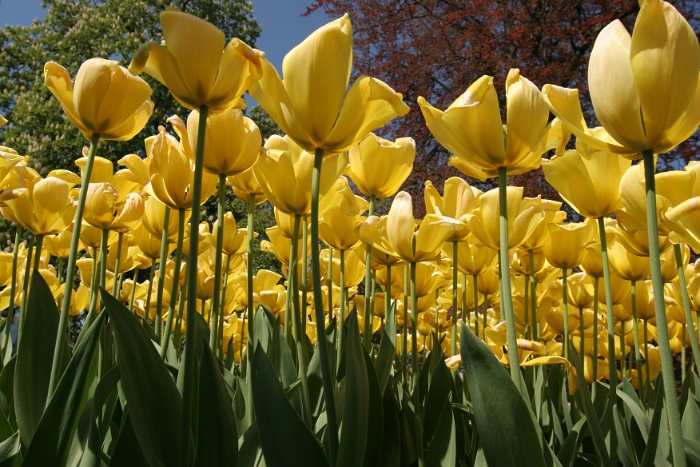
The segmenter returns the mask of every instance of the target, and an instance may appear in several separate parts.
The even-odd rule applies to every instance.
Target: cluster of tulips
[[[339,441],[337,413],[338,381],[351,374],[353,349],[360,337],[371,360],[382,361],[385,346],[402,401],[417,415],[432,396],[421,395],[421,372],[434,371],[437,354],[467,398],[471,365],[465,345],[474,335],[510,372],[516,397],[529,401],[547,368],[559,367],[568,378],[568,393],[594,399],[601,388],[632,384],[645,408],[651,405],[653,382],[661,375],[673,465],[686,465],[672,355],[681,354],[682,379],[699,363],[700,261],[690,264],[690,251],[700,252],[700,165],[693,161],[683,170],[655,174],[656,158],[685,141],[700,125],[700,45],[691,27],[671,5],[660,0],[644,0],[632,36],[618,20],[601,30],[590,57],[588,84],[600,128],[586,126],[576,90],[546,84],[541,91],[514,68],[507,75],[504,124],[492,76],[479,78],[444,112],[419,97],[418,104],[435,139],[453,154],[449,162],[467,176],[483,180],[498,176],[499,187],[485,193],[457,177],[444,181],[443,194],[428,180],[424,193],[426,217],[415,220],[411,195],[397,191],[411,172],[417,149],[412,138],[384,139],[371,133],[410,110],[400,95],[376,78],[361,76],[348,88],[352,61],[352,28],[347,15],[322,27],[291,51],[283,62],[284,81],[261,52],[236,39],[226,44],[222,32],[205,21],[171,8],[160,15],[164,42],[143,44],[126,69],[114,61],[96,58],[83,63],[72,81],[68,71],[52,61],[45,65],[45,84],[90,145],[76,162],[81,174],[56,169],[43,177],[30,167],[30,158],[0,146],[0,213],[18,226],[14,251],[0,256],[0,308],[9,310],[4,333],[5,365],[13,354],[8,326],[16,312],[19,318],[19,359],[34,295],[50,292],[59,309],[46,404],[63,383],[71,315],[86,317],[76,349],[90,340],[90,329],[106,326],[99,345],[98,377],[119,366],[125,379],[129,347],[117,330],[126,320],[153,342],[151,349],[175,371],[181,404],[178,453],[181,465],[192,458],[191,427],[198,415],[193,407],[208,354],[198,342],[203,341],[226,373],[243,379],[230,392],[246,394],[245,427],[251,427],[266,393],[256,388],[255,375],[262,374],[257,350],[270,338],[265,323],[277,323],[292,354],[300,420],[311,429],[323,414],[325,455],[332,466],[350,451]],[[129,140],[141,131],[152,114],[151,87],[137,75],[144,72],[167,86],[175,100],[191,111],[186,122],[173,115],[145,143],[145,158],[129,153],[115,164],[98,156],[100,140]],[[507,186],[507,177],[541,167],[547,180],[585,221],[568,223],[560,202],[523,197],[523,188]],[[282,262],[282,274],[255,268],[253,262],[255,206],[270,201],[277,222],[260,246]],[[241,110],[247,90],[286,134],[262,140],[259,129]],[[601,459],[616,460],[619,440],[613,422],[617,391],[607,389],[609,440],[600,453]],[[248,206],[247,228],[241,228],[226,207],[227,186]],[[219,212],[213,225],[200,221],[200,205],[217,195]],[[321,374],[323,403],[314,399],[310,373]],[[375,200],[394,197],[388,215],[375,216]],[[414,430],[420,444],[429,424],[427,411]],[[429,466],[433,443],[426,453],[419,449],[415,456]],[[269,466],[273,462],[260,425],[262,449]],[[137,405],[125,382],[124,394],[135,414]],[[485,458],[493,463],[497,456],[484,440]],[[149,270],[149,279],[139,283],[139,270]],[[30,233],[28,246],[19,242],[22,231]],[[132,417],[139,437],[144,422]],[[686,347],[691,347],[692,364],[687,366]],[[159,458],[144,451],[151,464]]]

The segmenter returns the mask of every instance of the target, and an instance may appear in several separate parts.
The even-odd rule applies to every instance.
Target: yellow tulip
[[[467,175],[485,178],[498,176],[498,167],[507,167],[507,173],[513,175],[539,168],[541,155],[546,149],[548,122],[549,113],[538,89],[533,83],[521,76],[518,69],[511,69],[506,79],[506,114],[507,126],[502,124],[497,94],[491,76],[483,76],[475,82],[443,112],[433,107],[422,97],[417,98],[428,127],[439,143],[461,160],[462,165],[457,164],[458,169],[467,169]]]
[[[238,229],[235,219],[232,212],[226,212],[224,216],[224,230],[226,233],[224,236],[222,246],[222,252],[226,255],[236,255],[244,253],[247,251],[247,229]],[[212,240],[215,245],[217,243],[218,225],[219,219],[217,219],[212,226],[213,238]],[[253,236],[257,237],[259,235],[255,232]]]
[[[267,199],[277,208],[289,214],[296,214],[305,216],[311,214],[311,183],[314,160],[314,155],[304,150],[286,135],[284,138],[272,136],[266,143],[267,152],[261,154],[258,162],[253,168],[254,174]],[[321,178],[318,197],[323,198],[335,185],[338,179],[349,168],[347,153],[335,153],[326,155],[321,171]]]
[[[70,246],[73,228],[75,224],[71,224],[68,228],[54,235],[44,236],[43,245],[49,252],[53,256],[59,258],[68,258],[70,251]]]
[[[621,304],[628,299],[631,289],[631,282],[615,274],[611,274],[610,277],[611,284],[612,302],[614,306]],[[599,287],[598,298],[599,304],[606,305],[606,296],[604,287]]]
[[[341,206],[323,212],[319,220],[319,237],[325,244],[334,249],[339,250],[351,250],[360,244],[361,240],[357,232],[356,226],[365,221],[365,217],[359,214],[364,213],[369,207],[369,202],[358,196],[354,196],[354,201],[357,207],[354,210],[358,212],[358,215],[352,216],[345,214]]]
[[[284,236],[279,227],[276,226],[266,229],[266,233],[270,241],[265,240],[261,241],[260,249],[265,252],[273,253],[278,260],[284,265],[289,265],[290,257],[291,238]],[[302,251],[302,246],[303,240],[300,235],[299,240],[298,251]],[[310,238],[307,238],[307,248],[309,251],[311,247]]]
[[[650,275],[650,264],[649,257],[635,255],[626,249],[624,245],[620,242],[617,236],[608,245],[610,267],[613,274],[629,281],[642,281]]]
[[[344,257],[344,264],[345,268],[344,279],[344,284],[340,284],[340,252],[336,250],[333,251],[332,267],[332,280],[335,285],[339,287],[343,286],[346,288],[357,286],[365,277],[364,249],[360,246],[352,250],[346,251]],[[321,264],[328,264],[328,249],[323,249],[320,255]],[[327,282],[327,278],[322,278],[322,283]]]
[[[409,137],[399,138],[394,142],[382,138],[370,133],[349,150],[350,170],[348,174],[355,184],[360,192],[367,196],[374,196],[378,198],[388,198],[395,194],[411,172],[416,153],[415,143],[413,139]]]
[[[263,77],[248,90],[251,95],[290,138],[307,151],[318,149],[334,152],[345,151],[369,133],[397,116],[404,116],[409,110],[401,96],[384,83],[376,79],[361,75],[348,90],[352,61],[352,27],[348,14],[319,28],[285,56],[282,66],[284,81],[281,80],[277,71],[266,59],[262,58]]]
[[[184,209],[188,210],[192,208],[194,179],[195,163],[189,159],[181,148],[181,144],[173,137],[167,134],[163,127],[159,127],[159,134],[145,139],[146,152],[148,156],[152,190],[154,194],[161,202],[174,209]],[[202,179],[201,202],[203,203],[217,191],[217,177],[208,173],[202,173]],[[179,131],[178,127],[174,126],[175,131]]]
[[[470,235],[458,243],[457,267],[460,273],[470,276],[477,275],[481,275],[490,270],[497,264],[497,250],[488,247],[482,244],[472,235]],[[452,244],[444,243],[443,248],[444,252],[450,260],[454,261],[453,254]]]
[[[48,177],[27,188],[17,188],[4,192],[1,199],[7,208],[2,208],[3,216],[8,217],[7,207],[11,210],[11,216],[10,220],[18,222],[21,226],[35,235],[53,235],[65,230],[72,223],[76,208],[69,194],[69,185],[56,177]]]
[[[673,6],[660,0],[643,0],[631,37],[619,19],[603,28],[597,39],[590,56],[588,80],[591,99],[596,115],[603,127],[590,129],[586,125],[578,99],[578,91],[547,85],[543,88],[543,95],[553,113],[565,123],[578,139],[600,150],[626,155],[632,158],[640,158],[640,153],[650,150],[657,154],[666,153],[692,135],[700,122],[700,92],[698,70],[700,66],[700,47],[693,29]]]
[[[555,156],[550,160],[542,160],[542,167],[546,179],[560,194],[565,201],[584,217],[595,219],[613,214],[617,210],[622,207],[619,192],[620,181],[631,162],[616,154],[598,151],[591,154],[577,151],[566,151],[562,156]]]
[[[251,168],[257,160],[262,142],[259,128],[252,120],[244,116],[240,109],[230,109],[207,118],[205,144],[203,156],[203,166],[205,170],[215,175],[235,175]],[[189,114],[186,126],[180,118],[175,116],[168,120],[174,125],[178,127],[178,133],[182,140],[182,145],[190,149],[183,152],[194,162],[198,138],[199,112],[195,110]]]
[[[593,278],[585,273],[576,273],[567,277],[567,297],[568,303],[577,308],[588,308],[592,307],[594,299],[594,289]]]
[[[549,236],[549,225],[552,223],[560,223],[565,221],[567,216],[566,212],[560,210],[562,203],[555,201],[543,199],[541,200],[544,216],[544,220],[538,224],[534,230],[525,240],[520,246],[523,250],[540,250],[548,238]]]
[[[572,269],[579,266],[588,252],[583,246],[588,242],[592,229],[592,224],[586,223],[567,223],[565,224],[550,224],[549,227],[550,236],[543,246],[543,252],[548,262],[556,267],[563,269]]]
[[[44,67],[45,84],[60,103],[69,120],[74,124],[89,142],[96,135],[103,140],[127,141],[131,139],[142,130],[153,112],[153,104],[150,98],[152,90],[145,81],[129,72],[115,61],[98,58],[92,58],[83,63],[80,67],[73,84],[67,70],[55,62],[47,62]]]
[[[144,213],[142,219],[142,223],[151,234],[161,239],[165,223],[165,211],[170,208],[160,201],[155,195],[145,197],[144,203]],[[176,244],[178,232],[178,213],[172,211],[168,220],[168,241]],[[191,210],[185,210],[185,225],[189,224],[189,220],[191,216]],[[152,192],[148,186],[146,192]]]
[[[429,214],[435,214],[445,216],[460,222],[452,234],[447,240],[449,242],[459,241],[465,238],[469,233],[466,223],[466,215],[472,213],[479,205],[479,198],[483,192],[472,187],[465,181],[458,177],[451,177],[444,182],[444,196],[441,196],[437,190],[429,180],[425,182],[424,198],[426,206],[426,212]]]
[[[91,183],[88,188],[84,216],[84,221],[96,227],[105,230],[113,230],[119,232],[126,232],[137,226],[140,222],[144,212],[144,201],[139,193],[128,193],[124,203],[118,203],[119,192],[109,183]]]
[[[172,95],[180,104],[192,110],[197,110],[203,106],[208,107],[211,113],[219,113],[231,108],[243,106],[242,94],[262,75],[260,52],[252,49],[239,39],[233,39],[226,46],[223,32],[208,22],[189,14],[181,12],[173,7],[169,7],[159,15],[164,39],[164,45],[149,42],[141,46],[132,59],[129,69],[134,74],[145,72],[169,88]]]
[[[254,174],[252,166],[251,168],[236,175],[227,177],[227,184],[231,186],[236,197],[247,203],[250,199],[251,195],[255,197],[255,203],[260,204],[267,200],[263,191]],[[260,150],[264,152],[264,148]]]
[[[523,187],[507,187],[508,241],[508,249],[518,247],[528,238],[545,218],[542,202],[540,198],[523,198]],[[494,250],[500,250],[500,224],[499,189],[497,188],[484,193],[479,199],[480,207],[467,217],[467,225],[476,238],[485,245]]]

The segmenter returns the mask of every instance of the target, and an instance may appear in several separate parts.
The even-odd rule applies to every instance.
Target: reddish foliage
[[[637,0],[365,0],[317,0],[306,13],[322,8],[332,18],[349,12],[354,30],[354,74],[365,74],[379,78],[401,93],[412,110],[406,117],[393,121],[383,131],[384,136],[412,136],[417,142],[418,154],[414,171],[402,188],[421,200],[415,202],[417,214],[423,214],[422,185],[428,178],[441,189],[442,181],[451,176],[462,176],[460,172],[446,164],[448,154],[431,136],[416,103],[418,97],[423,96],[434,106],[445,110],[475,79],[485,74],[493,76],[505,110],[504,83],[509,68],[520,68],[522,74],[540,87],[548,83],[580,88],[583,107],[592,125],[595,119],[589,102],[586,79],[588,58],[598,32],[612,20],[619,19],[631,30],[639,8]],[[558,199],[557,195],[538,171],[511,178],[510,183],[524,186],[526,195]],[[700,16],[700,6],[693,0],[680,0],[673,3],[698,32]],[[687,159],[699,148],[697,135],[676,152],[672,168],[682,168],[684,164],[677,157]],[[496,185],[480,185],[476,180],[468,179],[477,186],[486,189]]]

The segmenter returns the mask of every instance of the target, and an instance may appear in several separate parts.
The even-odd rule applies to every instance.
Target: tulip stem
[[[42,235],[38,235],[36,236],[35,245],[35,251],[36,251],[34,260],[33,271],[36,272],[39,270],[41,256],[41,252],[43,244],[43,240],[44,236]]]
[[[65,330],[67,329],[71,300],[73,280],[75,276],[75,268],[85,201],[97,147],[99,142],[99,135],[93,134],[91,140],[85,168],[83,174],[76,212],[74,221],[65,280],[66,285],[64,292],[52,365],[52,369],[47,397],[47,402],[51,398],[60,378],[60,369],[63,358],[62,352],[67,338]]]
[[[223,345],[223,336],[225,317],[224,313],[224,309],[226,301],[227,285],[229,277],[229,273],[231,258],[232,255],[227,255],[221,298],[221,324],[219,328],[217,344],[218,354],[221,360],[223,361],[224,352]]]
[[[627,380],[626,367],[627,367],[626,354],[626,345],[625,341],[626,337],[626,328],[625,330],[627,320],[621,320],[620,323],[620,330],[621,328],[619,339],[620,340],[621,358],[620,363],[622,379],[623,382]]]
[[[580,321],[579,326],[580,338],[579,353],[583,359],[585,352],[585,333],[584,316],[584,312],[583,307],[579,307],[579,319]]]
[[[325,322],[322,297],[320,293],[321,289],[321,276],[319,252],[318,248],[319,242],[318,222],[319,212],[319,190],[324,150],[319,148],[315,152],[312,180],[311,238],[312,252],[312,274],[314,289],[314,304],[317,326],[317,345],[319,350],[323,384],[323,393],[327,418],[327,428],[329,444],[329,457],[331,467],[335,467],[339,443],[338,438],[338,428],[333,391],[333,385],[327,344],[324,327]],[[332,303],[330,299],[333,284],[329,284],[329,316],[332,316]]]
[[[253,192],[249,197],[247,215],[247,251],[246,255],[247,259],[247,285],[248,307],[248,339],[253,342],[254,331],[253,326],[253,321],[255,312],[254,307],[253,277],[254,271],[254,237],[255,201],[255,195]],[[252,354],[248,357],[252,359]]]
[[[500,228],[500,249],[499,251],[501,266],[500,270],[502,286],[502,302],[505,315],[507,333],[508,355],[511,377],[518,391],[524,394],[521,385],[521,378],[519,368],[517,345],[517,341],[511,289],[511,282],[508,253],[509,244],[508,239],[508,219],[507,186],[506,167],[498,167],[499,187],[499,206]]]
[[[149,274],[149,284],[148,284],[146,300],[144,310],[144,314],[143,321],[148,323],[150,311],[149,313],[151,301],[152,294],[153,284],[155,277],[155,273],[156,269],[155,265],[155,261],[153,261]],[[152,259],[155,260],[155,258]]]
[[[369,352],[372,344],[372,313],[369,313],[370,307],[370,299],[373,292],[371,285],[371,267],[372,245],[367,242],[366,247],[365,276],[365,294],[364,298],[365,306],[364,329],[364,335],[363,342],[366,350]],[[372,194],[370,197],[369,208],[369,216],[373,216],[375,208],[376,195]]]
[[[567,292],[567,269],[563,267],[562,272],[562,305],[563,323],[564,331],[563,346],[563,350],[564,358],[568,359],[570,358],[569,325],[568,307]],[[583,355],[580,356],[583,358]]]
[[[327,283],[327,287],[328,291],[327,295],[328,299],[329,315],[329,320],[332,318],[333,314],[332,315],[333,307],[332,292],[333,288],[332,275],[332,271],[333,249],[328,247],[327,278],[328,276]],[[313,255],[312,257],[312,263],[313,261]]]
[[[453,253],[453,260],[452,271],[453,275],[452,280],[453,284],[452,297],[452,318],[451,341],[451,356],[455,356],[456,352],[457,319],[458,313],[458,266],[457,268],[458,260],[458,241],[452,241]],[[462,302],[463,309],[466,308],[466,302]]]
[[[674,250],[677,268],[678,268],[679,287],[680,289],[685,319],[690,330],[689,334],[693,360],[693,361],[700,372],[700,350],[697,337],[693,331],[693,322],[691,312],[691,307],[687,287],[683,264],[682,252],[680,244],[674,244]]]
[[[307,364],[305,352],[305,343],[304,330],[301,323],[300,308],[298,288],[298,277],[299,273],[298,262],[298,250],[300,225],[302,220],[300,215],[295,215],[294,226],[292,241],[292,257],[290,257],[290,284],[288,293],[292,294],[292,311],[294,322],[295,337],[297,353],[299,377],[301,381],[304,417],[304,421],[311,430],[313,428],[312,423],[311,407],[307,374]]]
[[[636,289],[637,281],[632,279],[631,284],[631,304],[632,316],[634,324],[633,332],[635,349],[635,365],[637,370],[638,388],[640,395],[640,399],[644,399],[643,395],[644,391],[641,373],[641,360],[640,345],[637,314],[636,303]]]
[[[302,227],[302,265],[301,290],[302,294],[301,307],[301,326],[304,331],[306,330],[307,314],[307,302],[308,304],[307,295],[308,271],[308,219],[304,216]],[[307,358],[306,345],[304,345],[304,357]]]
[[[403,302],[404,306],[404,311],[402,331],[402,345],[401,349],[402,363],[402,368],[403,382],[407,383],[407,355],[408,331],[408,309],[409,281],[409,268],[408,264],[404,264],[404,275],[403,279],[404,287],[404,298]],[[404,389],[407,393],[408,387],[406,384]]]
[[[181,266],[185,224],[185,209],[178,209],[178,226],[177,247],[175,257],[175,262],[173,274],[173,279],[168,314],[161,344],[161,349],[160,356],[164,359],[166,355],[169,344],[173,317],[175,313],[175,304],[178,291]]]
[[[11,340],[11,326],[13,322],[15,313],[15,298],[17,278],[18,260],[18,255],[20,243],[21,227],[18,223],[16,230],[13,255],[12,268],[12,273],[10,289],[10,299],[8,304],[8,308],[6,321],[5,332],[6,332],[5,337],[4,349],[6,350]]]
[[[593,324],[593,358],[592,373],[593,377],[592,394],[592,399],[595,400],[596,390],[598,378],[598,329],[599,324],[598,322],[599,302],[598,298],[599,292],[599,276],[594,276],[594,301],[593,305],[594,309]]]
[[[651,381],[650,376],[650,364],[649,349],[648,326],[648,319],[643,320],[644,325],[643,330],[644,347],[645,363],[644,365],[645,369],[646,379],[645,384],[650,384]]]
[[[391,264],[387,264],[386,268],[386,283],[384,289],[384,315],[386,323],[386,328],[390,329],[389,338],[395,347],[395,337],[396,339],[395,330],[395,314],[391,310],[391,285],[392,277],[391,279],[392,268]]]
[[[412,338],[411,361],[411,373],[413,389],[413,399],[416,430],[415,429],[416,443],[418,450],[419,460],[423,460],[423,454],[421,434],[422,430],[420,428],[421,418],[419,414],[421,414],[420,384],[419,377],[420,372],[417,342],[417,332],[418,316],[416,282],[416,270],[417,272],[416,262],[410,262],[410,269],[411,315],[412,319],[411,334]]]
[[[680,413],[676,400],[675,381],[673,369],[673,359],[670,347],[664,301],[664,288],[661,270],[656,205],[655,170],[656,169],[653,151],[643,151],[646,192],[647,227],[648,231],[650,260],[656,324],[658,333],[658,346],[660,354],[665,398],[671,441],[674,467],[685,467],[686,461],[683,438],[681,430]]]
[[[531,318],[532,316],[531,329],[532,339],[536,341],[539,339],[539,334],[537,318],[537,283],[535,279],[535,273],[534,250],[528,250],[529,268],[529,280],[531,292],[530,291],[531,309]]]
[[[132,287],[130,295],[129,305],[129,309],[133,314],[133,307],[135,296],[135,292],[137,284],[138,272],[138,270],[134,270],[132,282]]]
[[[608,348],[609,372],[609,381],[610,385],[608,411],[607,409],[608,419],[607,423],[609,427],[613,427],[613,412],[610,408],[614,406],[617,402],[616,390],[617,384],[617,372],[616,357],[614,337],[614,321],[612,291],[606,233],[605,232],[604,217],[597,218],[601,248],[606,302],[607,320]],[[617,465],[617,438],[616,431],[611,429],[610,434],[609,455],[611,459],[611,465]]]
[[[162,311],[163,295],[165,279],[168,251],[168,232],[170,213],[171,209],[166,206],[164,216],[164,222],[161,240],[160,260],[158,276],[158,285],[156,301],[156,312],[154,326],[156,338],[160,338],[162,329]]]
[[[681,381],[684,382],[686,377],[686,349],[687,345],[686,338],[686,325],[684,322],[682,325],[682,331],[681,336],[682,336],[681,359]]]
[[[29,244],[27,250],[27,254],[25,268],[25,274],[23,280],[23,287],[21,297],[20,315],[19,322],[17,342],[18,347],[21,339],[25,319],[28,295],[28,290],[30,282],[30,278],[33,254],[34,252],[34,247],[36,236],[32,235],[29,241]]]
[[[182,391],[182,406],[180,436],[180,454],[179,458],[181,467],[188,465],[190,460],[190,444],[193,397],[197,392],[195,388],[195,351],[197,343],[195,342],[196,330],[195,322],[196,316],[198,247],[199,243],[199,228],[202,178],[208,107],[203,105],[199,110],[199,120],[192,197],[192,208],[189,256],[187,272],[187,309],[185,351],[184,361],[182,365],[183,376]]]
[[[119,231],[118,235],[117,254],[115,262],[114,273],[114,279],[112,287],[112,297],[118,298],[117,292],[119,283],[118,283],[117,279],[119,272],[120,264],[120,260],[122,252],[122,247],[123,233]]]
[[[338,330],[339,328],[337,353],[338,357],[336,361],[336,372],[339,370],[343,352],[345,337],[345,318],[346,306],[345,299],[346,295],[345,282],[345,250],[339,250],[340,260],[340,276],[339,280],[340,290],[339,316],[338,323]],[[365,302],[367,306],[364,311],[364,322],[366,323],[368,319],[369,307],[367,299]],[[368,289],[366,289],[365,296],[367,296]]]
[[[473,301],[474,317],[475,333],[478,338],[479,335],[479,315],[478,292],[478,275],[472,275],[473,284]],[[463,304],[462,321],[469,327],[469,314],[465,313],[466,308],[467,298],[467,275],[463,274],[462,278],[463,298]]]
[[[212,310],[212,324],[210,330],[210,347],[215,356],[217,352],[218,327],[224,325],[219,323],[219,313],[223,254],[222,256],[224,231],[224,217],[226,198],[225,199],[226,183],[226,174],[219,174],[218,199],[217,226],[217,234],[214,279],[214,290]]]

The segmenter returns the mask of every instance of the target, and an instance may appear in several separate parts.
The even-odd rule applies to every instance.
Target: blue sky
[[[307,17],[300,16],[313,0],[252,0],[254,15],[262,28],[262,33],[256,44],[257,48],[266,52],[266,58],[281,72],[281,65],[285,54],[320,26],[331,20],[321,11],[317,11]],[[0,0],[0,26],[11,25],[29,25],[36,18],[43,18],[46,10],[40,7],[41,0]]]

